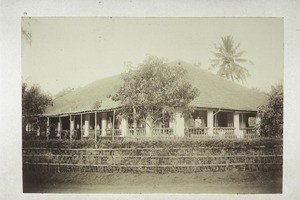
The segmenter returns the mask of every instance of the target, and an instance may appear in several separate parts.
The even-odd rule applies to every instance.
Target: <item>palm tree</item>
[[[215,59],[210,59],[212,68],[219,68],[217,72],[217,76],[218,75],[225,78],[230,79],[234,82],[235,80],[240,81],[243,83],[247,80],[245,79],[251,76],[250,75],[247,69],[240,64],[241,63],[245,63],[254,64],[249,60],[241,57],[244,55],[245,51],[242,51],[238,52],[237,49],[239,48],[240,44],[235,45],[235,44],[234,40],[232,36],[225,36],[221,38],[222,40],[221,44],[217,45],[215,43],[215,48],[216,52],[212,52],[215,57]]]

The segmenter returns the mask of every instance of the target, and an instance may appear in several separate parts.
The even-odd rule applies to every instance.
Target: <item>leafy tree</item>
[[[234,82],[235,80],[240,81],[244,83],[249,76],[250,78],[250,75],[247,69],[241,65],[241,63],[245,63],[254,64],[249,60],[242,57],[244,55],[245,51],[238,51],[240,44],[235,45],[234,37],[230,36],[225,36],[221,38],[222,42],[218,45],[215,44],[215,50],[216,50],[213,54],[215,58],[214,59],[210,59],[212,68],[210,69],[218,68],[217,75],[218,75],[225,78],[230,79]]]
[[[51,96],[43,93],[38,85],[34,85],[29,88],[27,84],[26,83],[22,83],[22,102],[23,130],[24,132],[26,124],[29,118],[40,114],[44,113],[46,108],[48,105],[52,105],[53,102]]]
[[[261,119],[260,124],[260,132],[262,136],[266,136],[270,137],[275,136],[282,136],[283,134],[283,87],[282,83],[274,87],[272,87],[271,91],[268,96],[269,96],[267,104],[259,108],[259,115]]]
[[[189,104],[199,93],[198,89],[192,87],[190,83],[185,80],[186,70],[181,67],[171,66],[168,65],[166,59],[160,59],[151,55],[141,64],[140,64],[136,70],[130,69],[121,75],[124,83],[111,98],[115,101],[119,101],[122,106],[121,114],[129,118],[133,118],[135,120],[139,120],[146,124],[152,129],[154,122],[161,120],[165,117],[171,117],[177,109],[185,110],[187,113],[190,109]]]

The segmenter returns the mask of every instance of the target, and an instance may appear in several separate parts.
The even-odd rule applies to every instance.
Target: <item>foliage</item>
[[[282,142],[275,137],[271,140],[263,140],[262,144],[260,140],[250,141],[215,140],[201,141],[197,140],[179,141],[172,140],[164,141],[149,141],[131,142],[124,140],[118,140],[118,142],[111,142],[107,140],[99,141],[102,146],[98,149],[93,149],[89,148],[93,145],[93,140],[71,141],[69,144],[72,149],[76,145],[76,150],[63,148],[63,145],[68,144],[63,141],[55,141],[60,143],[54,148],[46,148],[40,149],[34,148],[22,150],[24,155],[33,155],[24,158],[23,162],[34,163],[54,163],[59,164],[58,171],[79,170],[97,171],[99,170],[108,172],[102,168],[106,165],[109,172],[125,172],[138,170],[133,172],[143,172],[156,170],[157,173],[166,172],[185,172],[206,171],[243,170],[265,170],[282,169],[278,164],[282,163],[282,146]],[[268,167],[263,166],[259,167],[256,163],[266,163]],[[157,168],[163,165],[169,165],[169,167]],[[279,155],[267,157],[259,155]],[[43,166],[37,166],[37,170],[43,168]],[[90,167],[93,165],[100,165],[98,170],[96,166]],[[146,146],[141,148],[139,144]],[[50,142],[54,145],[55,140]],[[244,165],[240,163],[247,163],[247,166]],[[235,166],[228,166],[231,164]],[[267,146],[266,144],[272,144]],[[224,166],[225,162],[227,166]]]
[[[44,113],[48,105],[52,105],[53,101],[51,96],[43,93],[38,85],[34,85],[29,88],[27,84],[26,83],[22,83],[22,106],[23,126],[23,131],[24,131],[26,124],[27,121],[30,117],[38,115]]]
[[[134,139],[128,140],[130,139],[116,138],[114,142],[109,138],[100,138],[102,139],[96,142],[98,149],[105,148],[164,148],[164,152],[168,149],[179,148],[199,148],[203,147],[212,148],[237,149],[258,148],[262,146],[267,148],[272,149],[277,146],[282,146],[282,138],[261,138],[250,140],[234,140],[208,139],[204,140],[202,139],[198,140],[193,138],[193,139],[184,138],[172,139],[164,139],[166,140],[158,139],[143,138],[132,140]],[[53,139],[51,140],[33,140],[29,141],[23,140],[23,147],[29,147],[52,148],[77,148],[81,149],[86,148],[95,148],[95,140],[65,140]]]
[[[240,64],[241,63],[247,63],[254,64],[249,60],[242,57],[244,55],[245,51],[237,51],[240,45],[240,44],[235,45],[234,37],[230,36],[225,36],[221,38],[222,42],[218,45],[215,44],[215,48],[216,52],[212,52],[215,58],[210,60],[212,64],[211,63],[212,68],[218,68],[218,70],[217,74],[222,77],[236,81],[234,80],[241,81],[243,84],[250,75],[247,69]]]
[[[270,137],[273,136],[282,136],[283,134],[283,87],[282,83],[274,87],[272,87],[272,89],[269,95],[268,101],[266,105],[261,106],[259,109],[259,115],[261,119],[260,124],[260,131],[261,135]]]
[[[28,89],[28,85],[25,83],[23,83],[22,86],[22,112],[23,116],[32,116],[44,113],[46,108],[48,105],[52,105],[53,102],[51,96],[43,93],[38,85],[34,85],[29,88]]]
[[[188,112],[190,109],[188,105],[199,93],[198,89],[192,87],[192,86],[185,78],[186,70],[181,67],[173,67],[168,65],[166,60],[151,56],[150,56],[135,70],[130,69],[121,75],[124,83],[111,98],[115,101],[119,101],[122,106],[121,114],[127,117],[141,120],[143,123],[147,123],[151,127],[155,122],[167,117],[171,117],[177,109],[185,110]]]
[[[59,163],[58,171],[81,171],[117,172],[129,172],[133,173],[142,172],[154,172],[158,173],[171,172],[186,172],[237,170],[267,170],[281,169],[281,165],[275,163],[282,163],[282,156],[263,157],[259,155],[282,155],[282,138],[262,138],[254,140],[201,140],[184,138],[161,140],[151,140],[148,138],[141,138],[138,140],[126,140],[129,138],[119,138],[113,142],[107,138],[102,138],[97,143],[97,149],[94,149],[95,142],[92,140],[78,140],[74,141],[66,140],[49,140],[23,141],[23,155],[34,155],[30,157],[24,157],[23,162],[36,163]],[[263,163],[261,162],[272,164],[261,167],[254,163]],[[36,166],[33,170],[43,170],[43,166]],[[230,164],[238,163],[232,166],[224,166],[225,163]],[[161,165],[169,165],[169,167],[158,167]],[[239,163],[249,163],[245,166]],[[92,165],[99,165],[102,167],[90,166]],[[201,167],[196,167],[195,165],[204,165]],[[32,148],[32,147],[39,147],[44,149]],[[48,165],[46,170],[51,170]],[[31,147],[31,149],[27,149],[26,147]],[[103,165],[109,165],[104,168]],[[53,169],[57,170],[57,166]]]

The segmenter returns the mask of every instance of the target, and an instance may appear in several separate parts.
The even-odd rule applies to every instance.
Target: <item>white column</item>
[[[180,137],[184,137],[184,117],[183,117],[181,112],[176,112],[175,115],[175,131],[174,129],[175,133],[175,136]]]
[[[146,137],[151,137],[152,131],[151,127],[150,127],[152,124],[152,120],[150,120],[148,119],[146,123]]]
[[[74,130],[75,120],[74,121],[75,116],[70,115],[70,138],[71,140],[74,134]]]
[[[95,133],[94,138],[96,142],[97,140],[97,112],[95,112],[95,118],[94,129]]]
[[[37,129],[37,136],[40,136],[40,126],[38,126]]]
[[[26,123],[26,133],[29,133],[29,123]]]
[[[84,137],[88,137],[89,135],[89,128],[90,114],[86,114],[85,116],[85,120],[84,127],[85,125],[84,133]]]
[[[121,136],[124,137],[127,135],[128,123],[128,119],[127,119],[123,117],[122,116],[121,123]]]
[[[241,119],[240,126],[241,128],[245,128],[246,126],[246,118],[244,117],[245,115],[243,112],[241,115]]]
[[[256,116],[256,126],[257,130],[256,134],[260,135],[260,130],[261,118],[258,116]]]
[[[136,114],[136,110],[137,109],[133,108],[133,121],[134,135],[135,137],[137,134],[137,130],[135,129],[139,128],[137,126]]]
[[[82,134],[83,126],[83,116],[81,112],[80,118],[81,116],[80,121],[80,136],[81,138],[80,139],[84,138],[83,137],[83,132]]]
[[[57,127],[58,125],[57,131],[58,129],[58,134],[57,137],[58,135],[60,139],[61,137],[61,127],[62,129],[61,124],[61,117],[59,117],[58,123]]]
[[[234,133],[237,137],[238,138],[243,138],[244,134],[243,136],[243,132],[244,131],[240,130],[240,126],[238,125],[240,125],[239,120],[239,113],[235,112],[234,113],[234,120],[233,124],[234,122],[234,126],[235,130],[234,128]]]
[[[116,114],[116,110],[113,111],[112,124],[112,140],[114,143],[115,133],[115,128]]]
[[[47,124],[46,128],[47,126],[46,131],[46,135],[47,139],[49,139],[50,131],[50,119],[51,118],[47,117]]]
[[[101,124],[101,119],[100,121],[101,117],[101,113],[97,113],[97,130],[98,130],[102,129],[100,128]]]
[[[209,109],[208,111],[207,109],[207,123],[208,131],[208,135],[212,136],[213,134],[214,122],[213,124],[214,118],[213,110]]]
[[[107,113],[101,113],[102,117],[101,120],[102,134],[101,134],[104,138],[106,135],[107,121]]]

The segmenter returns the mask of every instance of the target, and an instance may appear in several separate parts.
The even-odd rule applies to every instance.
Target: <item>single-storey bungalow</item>
[[[256,127],[258,107],[266,103],[267,99],[266,95],[255,90],[247,88],[233,82],[220,77],[200,68],[181,61],[170,63],[170,65],[179,65],[188,70],[187,78],[193,86],[198,88],[200,92],[199,96],[190,103],[194,110],[191,116],[186,118],[182,116],[180,112],[176,113],[174,117],[157,123],[151,129],[146,125],[140,122],[126,119],[119,116],[120,104],[108,98],[108,94],[113,94],[122,83],[120,76],[114,76],[98,80],[86,86],[70,92],[58,98],[54,99],[54,105],[48,107],[43,115],[38,117],[37,120],[44,120],[48,127],[46,133],[47,137],[58,138],[66,137],[75,139],[90,138],[97,140],[102,137],[140,137],[147,136],[151,137],[158,136],[183,137],[208,137],[231,138],[248,138],[257,136],[257,131]],[[96,102],[101,102],[99,107],[95,108]],[[30,122],[26,128],[30,130]]]

